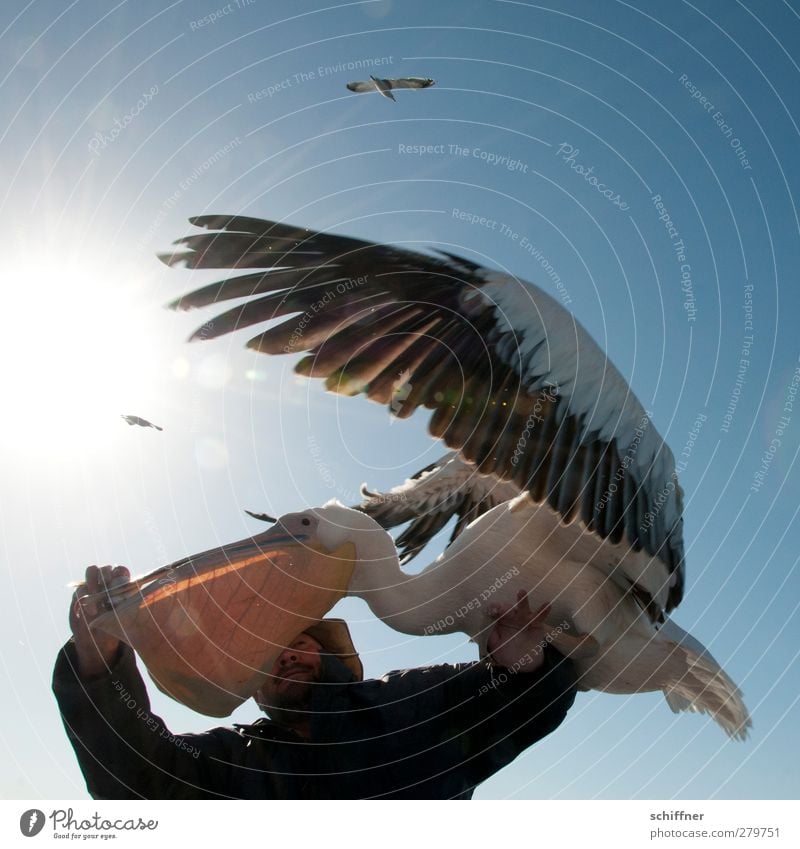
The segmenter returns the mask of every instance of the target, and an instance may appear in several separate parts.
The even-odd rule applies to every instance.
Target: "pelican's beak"
[[[331,552],[310,535],[291,535],[279,524],[264,533],[182,559],[108,592],[112,608],[92,621],[92,627],[109,633],[135,648],[159,688],[188,707],[211,716],[226,716],[260,688],[280,653],[308,626],[315,624],[346,594],[355,563],[355,546],[350,542]]]

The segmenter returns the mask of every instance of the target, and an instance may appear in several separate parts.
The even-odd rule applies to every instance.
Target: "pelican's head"
[[[284,549],[290,540],[301,546],[307,546],[321,553],[353,548],[356,561],[369,560],[389,546],[393,554],[394,548],[391,538],[379,524],[365,513],[345,506],[334,499],[321,507],[309,508],[299,512],[286,514],[277,519],[272,530],[253,538],[263,551],[271,544]]]
[[[377,522],[365,513],[345,506],[335,499],[320,507],[308,508],[300,512],[285,514],[276,520],[272,529],[251,539],[261,552],[267,553],[273,548],[286,552],[293,545],[307,552],[312,552],[318,563],[327,562],[331,574],[347,578],[346,591],[341,594],[358,595],[365,589],[372,587],[384,570],[370,567],[390,566],[392,572],[397,569],[397,554],[393,539]]]

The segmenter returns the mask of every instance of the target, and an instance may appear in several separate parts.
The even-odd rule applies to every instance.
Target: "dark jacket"
[[[535,672],[515,674],[483,662],[437,666],[390,673],[381,679],[355,683],[349,671],[332,656],[323,655],[323,681],[313,689],[311,736],[308,741],[266,718],[249,725],[213,729],[201,734],[173,735],[150,710],[149,699],[131,650],[125,645],[110,673],[85,682],[78,673],[73,643],[69,642],[58,655],[52,684],[67,732],[93,798],[110,799],[147,798],[154,799],[239,798],[245,799],[470,798],[477,785],[512,761],[524,749],[557,728],[576,697],[573,665],[548,645],[542,667]]]

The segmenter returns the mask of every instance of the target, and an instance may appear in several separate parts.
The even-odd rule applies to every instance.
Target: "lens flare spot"
[[[228,453],[227,448],[221,440],[211,437],[203,437],[197,441],[195,448],[195,455],[199,467],[205,470],[218,470],[226,467],[228,463]]]
[[[202,388],[210,390],[217,390],[223,388],[230,380],[232,376],[232,370],[227,360],[223,355],[217,354],[211,354],[203,359],[199,364],[196,371],[196,381]]]

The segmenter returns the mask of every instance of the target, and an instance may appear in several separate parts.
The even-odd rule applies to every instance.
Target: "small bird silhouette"
[[[255,519],[273,524],[276,523],[277,519],[265,513],[258,513],[251,511],[245,509],[245,513]]]
[[[148,427],[153,428],[159,431],[163,431],[163,428],[148,421],[138,416],[132,415],[127,415],[123,414],[121,417],[131,426],[136,425],[143,427]]]
[[[434,80],[429,78],[415,77],[392,79],[383,79],[370,75],[370,80],[351,82],[347,84],[347,88],[352,91],[358,93],[377,91],[383,96],[395,101],[395,98],[391,92],[392,89],[418,89],[430,87],[435,84]]]

